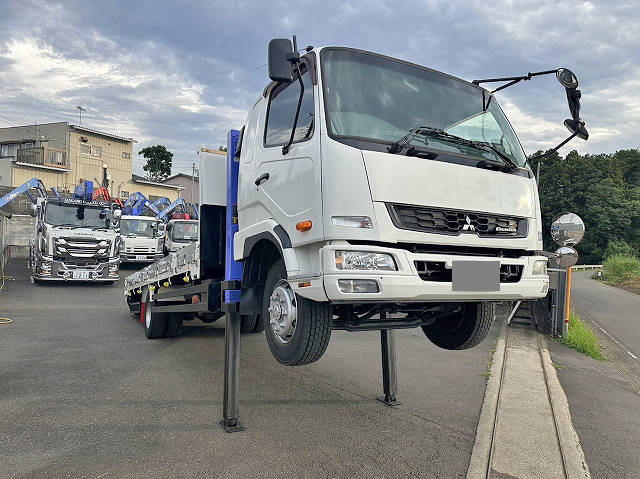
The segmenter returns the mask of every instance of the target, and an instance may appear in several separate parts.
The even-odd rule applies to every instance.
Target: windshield
[[[480,88],[457,79],[414,65],[368,53],[339,49],[324,49],[322,53],[322,71],[328,128],[333,137],[357,139],[391,144],[401,139],[413,129],[423,126],[434,128],[465,139],[489,144],[511,158],[518,166],[524,166],[526,157],[514,132],[496,100]],[[469,148],[446,139],[417,135],[407,143],[411,145],[459,154],[469,154]],[[472,155],[493,160],[500,160],[499,155],[490,151],[474,150]]]
[[[121,219],[120,224],[121,235],[128,236],[147,237],[152,238],[156,236],[157,228],[157,221],[152,221],[135,219]]]
[[[92,206],[72,204],[56,203],[46,203],[44,217],[45,223],[54,226],[62,226],[96,228],[108,228],[110,223],[108,208],[101,206]]]
[[[173,225],[171,233],[171,238],[176,241],[197,241],[198,237],[198,226],[197,222],[178,222]]]

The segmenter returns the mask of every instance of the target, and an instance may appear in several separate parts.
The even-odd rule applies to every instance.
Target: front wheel
[[[287,274],[283,260],[279,260],[270,269],[266,280],[264,293],[262,318],[266,319],[266,326],[265,330],[268,344],[274,358],[282,364],[290,366],[309,364],[320,359],[326,350],[330,339],[332,326],[332,314],[331,305],[327,302],[316,302],[295,294],[286,278]]]
[[[461,303],[461,309],[454,313],[439,319],[430,325],[422,327],[423,331],[429,340],[437,346],[444,349],[455,350],[467,349],[478,345],[486,336],[491,326],[495,313],[495,303],[484,302],[482,303]]]

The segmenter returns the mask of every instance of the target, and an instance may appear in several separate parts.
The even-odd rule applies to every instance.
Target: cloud
[[[590,141],[573,140],[562,152],[575,148],[582,152],[608,152],[638,146],[640,104],[640,15],[634,2],[575,2],[502,0],[488,4],[479,0],[457,4],[436,0],[410,0],[394,5],[380,0],[307,2],[300,0],[276,1],[266,5],[258,0],[224,1],[195,1],[183,3],[115,0],[111,2],[11,0],[0,3],[0,15],[10,27],[0,40],[1,126],[9,124],[8,118],[22,122],[77,121],[76,104],[88,108],[83,124],[137,139],[140,147],[161,143],[174,153],[175,168],[188,169],[200,144],[215,146],[225,143],[227,129],[243,125],[248,110],[268,82],[265,65],[267,40],[297,33],[299,45],[344,45],[380,52],[470,79],[519,74],[561,66],[572,68],[581,80],[583,115],[591,135]],[[561,122],[569,116],[563,91],[553,77],[541,77],[496,94],[528,152],[555,145],[567,135]],[[141,159],[134,162],[140,172]]]

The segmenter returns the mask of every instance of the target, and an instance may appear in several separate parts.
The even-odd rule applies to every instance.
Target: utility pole
[[[195,163],[192,163],[192,180],[191,199],[191,203],[194,203],[194,198],[195,180],[195,172],[196,170]]]

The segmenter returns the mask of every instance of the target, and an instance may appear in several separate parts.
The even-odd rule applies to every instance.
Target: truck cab
[[[154,217],[125,215],[121,217],[120,224],[120,231],[124,245],[121,249],[120,254],[120,262],[149,263],[163,257],[164,239],[161,229],[162,222]]]
[[[40,198],[36,210],[35,234],[30,240],[29,264],[34,281],[76,281],[113,282],[119,279],[119,263],[120,235],[117,228],[121,210],[113,203],[75,197],[76,198]]]
[[[187,245],[198,241],[199,236],[198,221],[196,220],[177,218],[172,218],[166,225],[164,237],[164,254],[165,256]]]
[[[332,47],[308,49],[288,75],[273,78],[251,109],[241,137],[237,213],[238,230],[234,240],[234,259],[243,262],[243,305],[265,329],[271,351],[281,364],[304,364],[322,356],[332,329],[355,330],[420,326],[431,342],[448,350],[472,347],[484,339],[493,318],[495,302],[542,298],[548,293],[547,259],[542,253],[542,222],[536,182],[520,142],[493,94],[470,82],[422,66],[362,50]],[[294,52],[286,52],[282,62],[270,57],[269,71],[286,70]]]

